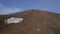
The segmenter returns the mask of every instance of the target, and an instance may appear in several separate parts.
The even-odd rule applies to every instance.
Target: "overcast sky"
[[[0,0],[0,14],[6,14],[13,13],[25,10],[30,9],[37,9],[42,10],[46,10],[57,13],[60,13],[60,0]]]

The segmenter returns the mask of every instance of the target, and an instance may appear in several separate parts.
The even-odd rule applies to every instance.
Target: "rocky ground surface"
[[[52,12],[43,11],[43,10],[28,10],[24,12],[18,12],[19,13],[9,14],[9,15],[0,15],[0,24],[2,25],[0,26],[0,34],[60,34],[60,14],[52,13]],[[22,17],[24,20],[22,21],[22,23],[18,23],[18,24],[5,24],[4,20],[10,18],[10,17],[17,17],[18,18],[18,17]],[[5,24],[5,25],[4,24]]]

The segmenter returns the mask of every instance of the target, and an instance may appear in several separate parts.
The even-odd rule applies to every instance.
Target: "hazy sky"
[[[0,0],[0,14],[7,14],[17,12],[29,9],[36,9],[43,10],[47,10],[53,12],[60,13],[60,0]]]

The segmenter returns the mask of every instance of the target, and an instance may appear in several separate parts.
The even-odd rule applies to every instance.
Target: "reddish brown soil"
[[[4,17],[0,16],[1,18],[0,18],[0,22],[4,24],[4,20],[11,17],[21,17],[24,18],[24,21],[22,23],[19,23],[19,24],[9,24],[9,25],[7,25],[7,27],[4,27],[4,28],[0,29],[0,34],[60,34],[60,14],[52,13],[52,12],[41,11],[41,10],[27,10],[27,11],[23,12],[20,13],[20,12],[19,13],[9,14],[9,15],[5,15]],[[3,18],[3,19],[2,18]],[[2,20],[1,20],[2,19]],[[2,22],[1,21],[2,21]]]

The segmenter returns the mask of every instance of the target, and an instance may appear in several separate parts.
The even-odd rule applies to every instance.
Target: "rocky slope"
[[[19,23],[19,24],[10,24],[10,25],[7,25],[7,27],[0,29],[0,34],[60,34],[60,14],[52,13],[52,12],[43,11],[43,10],[28,10],[24,12],[14,13],[14,14],[10,14],[4,17],[3,17],[3,20],[2,20],[3,22],[0,21],[1,23],[4,23],[4,21],[3,20],[4,20],[11,17],[17,17],[18,18],[18,17],[21,17],[24,18],[24,19],[22,23]],[[1,20],[1,18],[0,19]],[[0,16],[1,17],[1,16]]]

